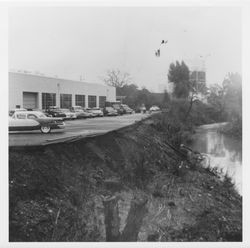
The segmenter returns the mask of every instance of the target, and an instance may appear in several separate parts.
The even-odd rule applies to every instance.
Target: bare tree
[[[124,73],[122,72],[118,69],[111,69],[113,70],[108,70],[107,73],[106,77],[103,79],[106,84],[117,88],[120,88],[127,84],[131,83],[131,78],[129,73],[125,72]]]

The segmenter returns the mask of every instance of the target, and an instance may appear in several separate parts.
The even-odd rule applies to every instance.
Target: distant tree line
[[[200,82],[190,78],[190,70],[184,61],[176,61],[175,63],[171,63],[168,72],[168,81],[174,84],[173,92],[171,98],[167,91],[160,93],[153,93],[145,88],[139,89],[137,85],[133,82],[131,77],[128,73],[124,73],[117,69],[108,71],[104,80],[106,84],[116,87],[116,95],[126,97],[123,101],[126,104],[135,109],[140,107],[143,103],[147,109],[153,105],[157,105],[162,108],[176,108],[176,110],[184,121],[192,120],[194,124],[199,124],[215,122],[228,121],[239,127],[241,130],[242,122],[242,81],[240,73],[229,73],[221,84],[215,84],[208,87],[204,82]]]
[[[182,105],[182,112],[181,114],[184,119],[191,118],[194,123],[218,122],[225,121],[232,123],[233,130],[240,136],[242,127],[242,81],[240,73],[228,73],[222,83],[223,84],[215,84],[208,87],[205,83],[190,79],[190,72],[188,66],[182,61],[181,63],[177,61],[178,62],[170,64],[168,75],[168,80],[174,84],[173,97],[175,98],[171,101]]]
[[[125,97],[123,101],[123,103],[127,104],[131,107],[135,109],[139,108],[143,104],[145,105],[147,109],[151,107],[153,105],[157,105],[161,107],[166,106],[166,103],[170,100],[169,96],[167,92],[163,93],[153,93],[144,87],[141,90],[136,84],[132,83],[132,79],[130,75],[128,73],[124,73],[117,69],[118,70],[109,70],[107,73],[106,77],[104,78],[104,82],[108,85],[112,86],[116,88],[116,95],[119,96],[123,96]]]

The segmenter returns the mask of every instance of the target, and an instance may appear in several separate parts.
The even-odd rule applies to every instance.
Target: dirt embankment
[[[174,123],[162,129],[162,123],[156,117],[152,118],[123,129],[92,138],[77,140],[71,143],[55,144],[44,147],[27,150],[9,150],[9,173],[10,241],[106,241],[110,231],[106,226],[115,224],[120,227],[116,230],[118,236],[131,242],[129,230],[128,223],[138,229],[136,233],[136,240],[141,241],[240,241],[242,237],[242,200],[228,180],[222,181],[210,170],[188,164],[177,150],[171,145],[176,131]],[[141,198],[146,199],[143,204],[143,211],[139,211],[134,204],[135,200]],[[110,209],[107,208],[105,199],[116,199]],[[108,211],[112,208],[117,213]],[[134,215],[129,212],[134,208]]]

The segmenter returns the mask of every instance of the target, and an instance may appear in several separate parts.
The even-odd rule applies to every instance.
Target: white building
[[[187,60],[187,64],[190,70],[190,80],[192,80],[196,81],[200,83],[206,83],[206,73],[205,60],[203,59],[193,59],[191,60]]]
[[[75,105],[79,105],[85,107],[103,107],[106,101],[116,101],[116,90],[114,87],[91,83],[63,79],[44,76],[25,73],[13,72],[9,72],[9,108],[20,108],[45,109],[49,106],[57,106],[63,108],[68,108]]]

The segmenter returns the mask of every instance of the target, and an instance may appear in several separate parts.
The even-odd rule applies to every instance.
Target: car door
[[[35,119],[36,117],[36,116],[32,114],[20,113],[16,113],[11,117],[9,119],[9,131],[22,131],[31,130],[35,130],[40,128],[40,126],[39,122]],[[28,115],[30,116],[27,116]]]

